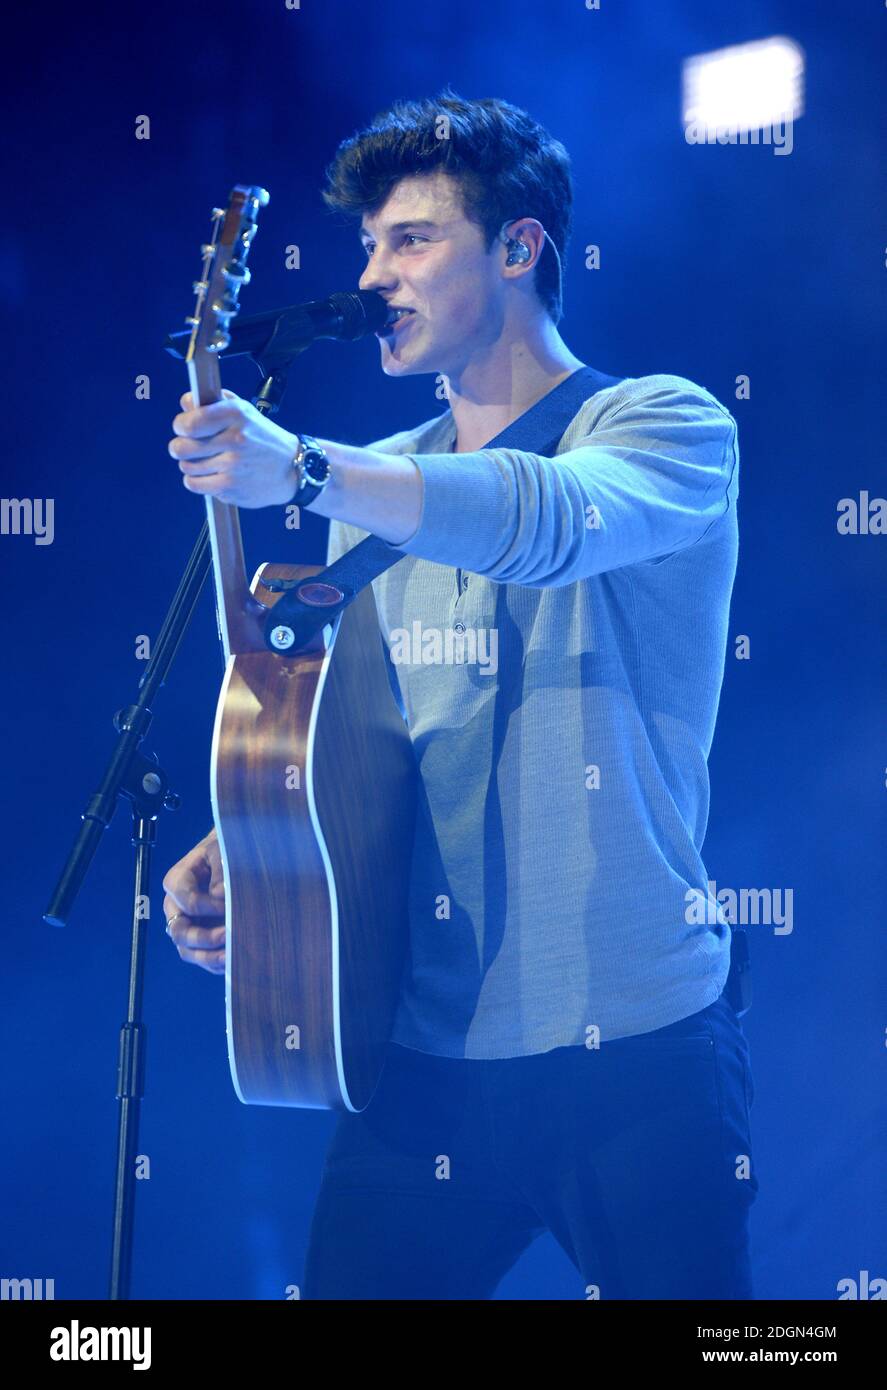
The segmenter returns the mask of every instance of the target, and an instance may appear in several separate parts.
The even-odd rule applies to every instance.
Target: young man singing
[[[372,532],[405,557],[373,583],[384,637],[414,630],[496,635],[496,661],[423,664],[421,652],[401,652],[395,670],[422,781],[410,896],[410,951],[385,1069],[368,1109],[341,1118],[328,1154],[313,1224],[303,1294],[310,1299],[486,1299],[537,1234],[550,1229],[582,1275],[577,1296],[611,1299],[740,1299],[752,1297],[746,1218],[756,1192],[749,1132],[752,1080],[743,1029],[725,993],[731,932],[709,895],[701,850],[710,802],[707,766],[723,673],[737,546],[738,460],[734,419],[706,390],[679,376],[595,377],[551,455],[486,445],[584,366],[560,337],[561,271],[570,231],[572,191],[567,151],[527,114],[500,100],[464,101],[449,90],[435,100],[399,103],[341,146],[328,172],[327,204],[357,217],[368,262],[359,283],[402,312],[378,337],[386,375],[440,374],[449,408],[421,425],[362,449],[290,434],[235,397],[176,416],[171,450],[189,490],[252,508],[290,502],[305,479],[300,456],[309,445],[326,453],[328,478],[297,495],[330,520],[330,561]],[[180,957],[215,972],[224,966],[223,881],[213,834],[167,874],[165,910]]]

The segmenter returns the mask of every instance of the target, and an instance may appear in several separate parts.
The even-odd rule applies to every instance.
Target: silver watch
[[[298,479],[296,491],[291,501],[297,503],[300,507],[309,506],[326,486],[330,476],[330,463],[328,457],[317,441],[312,436],[297,434],[298,444],[292,463]]]

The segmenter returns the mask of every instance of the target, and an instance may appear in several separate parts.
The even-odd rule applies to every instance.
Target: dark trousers
[[[602,1043],[598,1050],[571,1046],[532,1056],[491,1060],[438,1058],[392,1044],[377,1092],[364,1113],[341,1117],[328,1151],[311,1231],[302,1296],[309,1299],[488,1299],[528,1245],[548,1228],[577,1268],[577,1299],[752,1299],[747,1214],[759,1188],[752,1164],[749,1119],[753,1090],[747,1043],[738,1017],[723,995],[714,1005],[652,1033]]]

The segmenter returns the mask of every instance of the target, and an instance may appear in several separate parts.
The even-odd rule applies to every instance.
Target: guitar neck
[[[255,230],[258,212],[270,199],[266,191],[256,186],[235,185],[226,209],[213,209],[213,239],[201,247],[203,262],[201,278],[193,284],[197,299],[193,314],[187,320],[192,329],[186,359],[193,402],[198,407],[216,403],[223,398],[218,355],[229,343],[228,323],[238,309],[237,299],[240,286],[250,278],[245,262]],[[265,610],[250,594],[247,581],[238,512],[236,507],[209,496],[205,499],[211,548],[219,629],[226,662],[234,654],[265,650],[260,619]]]
[[[226,661],[234,654],[264,649],[254,613],[255,604],[248,587],[238,508],[208,495],[205,500],[212,556],[213,572],[219,630]],[[208,354],[187,364],[192,397],[196,405],[206,405],[222,399],[218,357]]]

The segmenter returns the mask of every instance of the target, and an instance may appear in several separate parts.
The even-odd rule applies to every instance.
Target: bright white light
[[[746,132],[765,128],[783,121],[795,121],[803,112],[803,83],[805,62],[803,50],[790,38],[779,36],[690,57],[683,65],[683,119],[685,127],[692,126],[701,131],[715,133],[718,129]]]

